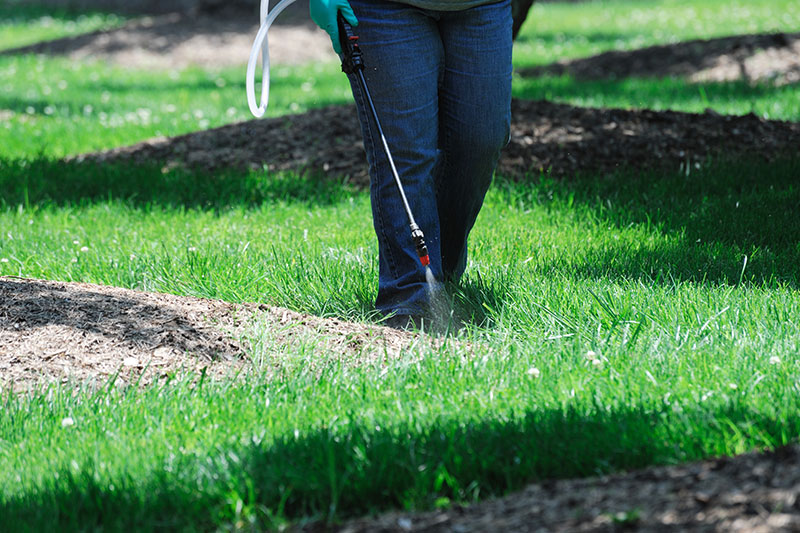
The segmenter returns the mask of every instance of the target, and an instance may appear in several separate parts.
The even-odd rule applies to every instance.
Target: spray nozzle
[[[337,14],[337,21],[339,33],[340,44],[342,52],[342,71],[348,74],[352,74],[358,70],[364,70],[364,65],[362,55],[358,42],[359,37],[354,32],[352,27],[343,16],[340,11]]]
[[[426,267],[429,266],[430,262],[427,247],[425,243],[423,232],[414,224],[412,227],[412,232],[411,236],[414,242],[417,254],[422,265]]]

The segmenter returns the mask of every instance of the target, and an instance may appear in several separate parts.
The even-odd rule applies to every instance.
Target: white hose
[[[261,25],[253,44],[248,62],[246,78],[246,89],[248,105],[251,112],[256,118],[262,117],[266,111],[269,99],[270,69],[268,43],[267,33],[270,27],[277,16],[296,0],[281,0],[270,12],[269,7],[269,0],[262,0],[260,8],[260,19]],[[255,88],[255,80],[256,62],[260,51],[262,55],[262,80],[260,105],[256,105]]]

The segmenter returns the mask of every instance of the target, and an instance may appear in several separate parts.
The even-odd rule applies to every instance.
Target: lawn
[[[43,41],[80,35],[94,31],[109,29],[121,26],[125,21],[125,17],[117,14],[97,12],[87,12],[23,3],[18,0],[6,0],[0,7],[0,50],[6,50],[25,46]]]
[[[396,361],[350,365],[319,349],[316,336],[288,346],[274,343],[274,332],[256,322],[244,335],[253,345],[251,372],[218,383],[180,374],[154,387],[55,387],[26,394],[2,393],[0,415],[0,514],[9,530],[232,529],[281,526],[313,519],[336,522],[351,516],[394,508],[425,509],[504,494],[539,479],[590,475],[796,443],[800,425],[800,228],[796,221],[800,158],[752,162],[729,154],[692,173],[645,173],[629,168],[607,176],[577,176],[561,181],[535,175],[522,182],[497,177],[470,241],[471,261],[463,284],[448,289],[456,313],[470,324],[460,337],[413,345]],[[75,64],[56,58],[0,55],[0,147],[0,275],[92,282],[144,290],[283,306],[325,317],[372,322],[378,262],[367,194],[339,181],[257,171],[208,175],[144,166],[92,166],[58,161],[65,155],[129,144],[154,135],[174,135],[245,119],[243,69],[168,73],[124,71],[99,63]],[[517,67],[598,52],[728,33],[800,31],[798,3],[699,1],[610,1],[537,5],[514,51]],[[550,97],[575,104],[766,114],[784,120],[800,121],[797,86],[697,85],[671,79],[668,91],[654,81],[628,80],[591,86],[565,77],[514,81],[517,98]],[[273,73],[270,114],[277,115],[348,101],[346,81],[335,64],[277,68]],[[16,46],[41,20],[34,10],[0,34],[0,49]],[[81,15],[55,13],[58,28]],[[621,23],[633,12],[639,25]]]

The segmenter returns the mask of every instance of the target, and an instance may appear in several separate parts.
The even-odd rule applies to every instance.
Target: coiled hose
[[[246,90],[248,106],[251,112],[256,118],[261,118],[265,113],[268,106],[270,81],[270,68],[268,38],[268,31],[277,16],[296,0],[282,0],[269,11],[269,0],[262,0],[260,6],[260,17],[261,25],[253,44],[248,62],[246,78]],[[260,103],[256,104],[255,85],[256,65],[260,51],[262,55],[262,82]]]

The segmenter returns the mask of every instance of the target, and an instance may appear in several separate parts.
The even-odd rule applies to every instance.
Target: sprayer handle
[[[364,65],[362,55],[358,42],[359,37],[355,34],[353,29],[340,12],[337,12],[337,20],[339,32],[339,36],[342,53],[342,69],[345,73],[350,74],[358,70],[364,70]]]

